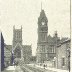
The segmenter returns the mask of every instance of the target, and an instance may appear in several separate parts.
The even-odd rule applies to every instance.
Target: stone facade
[[[26,63],[30,63],[31,61],[32,54],[32,50],[31,47],[32,49],[31,45],[23,45],[23,52],[24,62]]]
[[[15,25],[13,28],[13,38],[12,45],[5,45],[4,51],[5,59],[5,64],[6,62],[10,63],[10,60],[13,54],[14,61],[15,60],[20,61],[21,59],[23,63],[30,63],[30,59],[32,55],[32,49],[31,45],[23,45],[22,42],[22,26],[21,29],[15,29]]]
[[[4,50],[4,60],[5,66],[9,65],[10,64],[10,60],[11,56],[12,45],[5,45]]]
[[[15,29],[15,27],[13,27],[13,42],[12,49],[14,53],[14,55],[15,61],[16,59],[21,60],[25,63],[30,63],[30,59],[32,55],[32,52],[31,45],[23,45],[22,42],[22,26],[21,29]]]
[[[46,60],[47,52],[46,53],[47,49],[46,51],[47,47],[47,36],[48,30],[47,23],[48,21],[46,16],[44,10],[41,10],[40,17],[39,15],[38,22],[38,37],[37,50],[37,62],[42,62],[42,63]]]
[[[48,38],[47,43],[47,59],[49,60],[53,60],[54,58],[55,56],[56,58],[56,47],[60,42],[60,37],[59,39],[58,35],[56,30],[53,37],[52,38],[49,34],[48,36],[47,40]]]
[[[51,60],[56,56],[56,45],[59,44],[60,40],[60,39],[57,34],[57,33],[56,31],[54,35],[52,38],[49,34],[48,36],[48,26],[47,22],[48,24],[48,19],[47,18],[44,10],[41,10],[40,15],[38,19],[38,37],[37,48],[36,52],[37,51],[36,55],[37,59],[38,64],[39,63],[43,63],[44,61]]]
[[[0,70],[3,71],[4,69],[4,38],[2,32],[0,32],[0,64],[1,62],[0,66]]]
[[[69,63],[68,64],[69,60],[69,57],[68,59],[69,54],[68,49],[70,49],[70,39],[67,39],[63,41],[60,43],[61,44],[57,46],[57,51],[56,56],[57,60],[56,63],[57,61],[56,65],[57,63],[57,68],[64,69],[68,69]]]

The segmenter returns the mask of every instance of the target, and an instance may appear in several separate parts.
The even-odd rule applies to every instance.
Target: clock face
[[[45,22],[42,22],[42,25],[45,25]]]

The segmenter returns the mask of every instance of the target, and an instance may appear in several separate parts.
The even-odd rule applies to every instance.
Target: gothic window
[[[20,40],[20,35],[21,35],[19,32],[19,38]]]
[[[52,53],[52,48],[49,48],[49,52]]]
[[[50,45],[49,50],[50,53],[55,53],[55,49],[53,45]]]
[[[52,48],[52,53],[55,53],[55,49],[53,45]]]
[[[16,41],[18,38],[18,32],[16,32]]]
[[[56,53],[56,48],[54,46],[54,53]]]
[[[20,58],[21,58],[21,49],[20,51],[19,47],[17,47],[14,52],[15,56],[15,57]]]
[[[55,52],[54,51],[54,49],[52,45],[51,46],[51,53]]]
[[[17,34],[17,40],[19,36],[19,31]]]

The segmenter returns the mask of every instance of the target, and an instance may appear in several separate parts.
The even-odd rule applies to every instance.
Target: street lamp
[[[67,49],[68,53],[68,66],[69,72],[70,72],[70,47]]]

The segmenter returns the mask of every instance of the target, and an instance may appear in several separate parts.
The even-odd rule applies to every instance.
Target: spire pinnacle
[[[41,12],[42,10],[42,1],[41,3]]]

